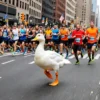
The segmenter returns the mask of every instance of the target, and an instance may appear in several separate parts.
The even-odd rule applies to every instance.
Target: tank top
[[[19,39],[18,30],[19,29],[14,29],[12,30],[13,36],[13,40],[18,40]]]
[[[8,37],[8,32],[5,28],[5,30],[3,30],[3,37]]]
[[[24,29],[20,29],[20,33],[23,35],[26,35],[26,30]]]

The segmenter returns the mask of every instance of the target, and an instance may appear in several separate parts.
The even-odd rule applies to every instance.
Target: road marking
[[[15,56],[18,55],[22,55],[24,53],[17,53],[16,51]]]
[[[68,58],[71,59],[72,59],[76,56],[73,55]]]
[[[36,62],[33,61],[28,64],[34,64]]]
[[[78,58],[81,58],[81,55],[79,55]]]
[[[24,58],[35,55],[33,54],[31,54],[23,57],[26,57]]]
[[[97,54],[95,57],[96,61],[97,60],[100,58],[100,54]]]
[[[99,84],[100,86],[100,82],[99,80]]]
[[[64,60],[65,64],[70,64],[72,63],[68,60],[66,59]]]
[[[64,58],[66,57],[66,53],[63,54]],[[71,52],[70,54],[69,52],[68,57],[71,56]]]
[[[98,100],[99,96],[98,94],[95,99],[96,100]]]
[[[95,92],[91,91],[90,95],[91,95]]]
[[[83,59],[86,59],[88,56],[88,54],[85,54],[83,57]]]
[[[11,60],[9,61],[1,63],[4,64],[2,65],[7,64],[11,62],[14,62],[16,60]]]
[[[0,55],[0,59],[2,57],[10,56],[11,54],[12,53],[8,53],[6,54],[5,54],[1,56]]]

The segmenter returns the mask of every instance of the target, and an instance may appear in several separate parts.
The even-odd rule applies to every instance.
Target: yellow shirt
[[[46,39],[51,39],[52,31],[53,30],[47,30],[45,31],[46,37]]]

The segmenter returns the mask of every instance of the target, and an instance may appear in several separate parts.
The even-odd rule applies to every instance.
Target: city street
[[[91,65],[86,64],[88,63],[87,54],[85,54],[83,59],[80,59],[80,65],[74,65],[75,61],[75,60],[74,56],[69,56],[69,59],[68,59],[71,63],[65,66],[61,69],[60,68],[59,77],[60,83],[59,85],[55,87],[50,87],[48,84],[53,81],[51,80],[50,80],[44,75],[43,70],[34,64],[34,56],[33,54],[29,54],[26,56],[21,55],[17,55],[14,57],[11,56],[11,54],[6,54],[2,56],[0,56],[0,100],[100,100],[100,62],[100,51],[98,51],[95,57],[95,62]]]

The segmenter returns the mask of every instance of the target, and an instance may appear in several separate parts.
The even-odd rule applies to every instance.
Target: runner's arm
[[[99,33],[98,28],[97,30],[97,40],[99,41],[100,34]]]

